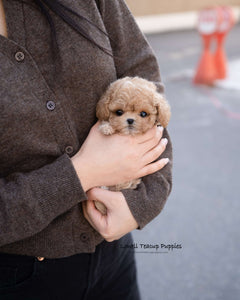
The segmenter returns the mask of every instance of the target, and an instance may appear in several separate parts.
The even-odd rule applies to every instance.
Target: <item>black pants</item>
[[[0,254],[0,300],[91,300],[95,299],[102,300],[139,300],[140,298],[137,284],[135,260],[133,250],[122,246],[132,244],[132,236],[129,234],[119,240],[109,243],[105,241],[98,245],[95,253],[89,254],[80,254],[65,258],[57,259],[46,259],[39,261],[33,257],[3,254]]]

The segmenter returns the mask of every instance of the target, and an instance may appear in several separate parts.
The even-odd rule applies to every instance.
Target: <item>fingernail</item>
[[[162,141],[163,144],[166,145],[167,145],[168,142],[167,138],[163,138]]]
[[[158,130],[163,131],[163,127],[159,125],[157,126]]]
[[[166,159],[163,159],[165,165],[169,162],[169,158],[164,158]]]

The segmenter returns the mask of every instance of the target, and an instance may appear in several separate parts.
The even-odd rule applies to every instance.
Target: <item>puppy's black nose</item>
[[[131,125],[134,123],[134,119],[127,119],[128,124]]]

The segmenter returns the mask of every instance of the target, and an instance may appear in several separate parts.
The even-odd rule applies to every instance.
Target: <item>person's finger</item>
[[[143,162],[144,166],[149,164],[150,163],[154,162],[155,160],[159,158],[161,154],[165,151],[168,141],[166,138],[162,138],[164,139],[161,139],[157,146],[152,149],[146,153],[143,157]]]
[[[98,211],[95,206],[94,201],[90,200],[87,200],[85,204],[85,206],[83,206],[84,215],[85,217],[95,230],[96,229],[100,234],[104,228],[106,224],[106,217],[101,214],[102,213]]]
[[[162,133],[164,129],[162,126],[153,126],[153,127],[143,134],[136,135],[135,137],[137,141],[138,144],[144,144],[154,139],[158,134],[162,135]],[[160,136],[159,136],[160,139],[162,137]]]
[[[87,204],[86,205],[87,201],[86,201],[82,203],[83,212],[84,216],[86,219],[95,230],[97,230],[95,226],[89,216],[87,210],[87,206],[86,208]]]
[[[113,200],[111,199],[115,198],[113,194],[117,192],[114,192],[101,188],[92,188],[88,193],[88,198],[89,200],[93,200],[98,201],[102,203],[106,206],[107,210],[107,211],[111,211],[112,207]]]
[[[99,233],[105,240],[109,242],[113,241],[117,239],[118,235],[115,235],[113,228],[111,228],[107,215],[103,215],[96,209],[94,204],[92,200],[88,200],[85,207],[86,211],[85,216],[86,214],[86,218],[90,224],[95,230],[99,232]]]
[[[138,176],[139,178],[142,177],[152,174],[162,169],[169,161],[169,159],[167,158],[163,158],[155,162],[148,165],[147,165],[139,171]]]
[[[141,144],[146,142],[150,140],[155,136],[157,128],[156,127],[158,126],[154,126],[154,127],[145,132],[146,133],[136,135],[135,138],[138,144]]]
[[[118,240],[126,234],[121,234],[123,235],[109,237],[105,237],[105,240],[108,242],[113,242],[114,240]]]
[[[100,196],[101,198],[101,193],[103,189],[99,187],[95,187],[91,189],[87,192],[88,199],[91,200],[97,200],[95,201],[99,200]]]
[[[139,145],[143,154],[147,153],[147,152],[156,147],[159,143],[162,137],[163,133],[163,127],[157,127],[155,130],[155,135],[150,139],[140,144]]]

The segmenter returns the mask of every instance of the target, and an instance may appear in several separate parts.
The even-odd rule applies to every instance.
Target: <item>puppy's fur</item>
[[[144,133],[158,123],[165,128],[167,126],[170,119],[170,106],[162,95],[158,93],[155,85],[150,81],[137,77],[124,77],[124,78],[117,80],[110,85],[97,104],[96,115],[100,122],[99,131],[106,135],[111,135],[115,133],[130,135],[135,135]],[[130,182],[106,188],[113,191],[118,191],[122,189],[135,189],[141,180],[137,179]],[[96,208],[106,215],[106,208],[102,203],[95,201]]]

